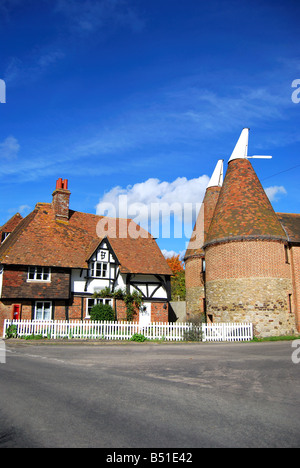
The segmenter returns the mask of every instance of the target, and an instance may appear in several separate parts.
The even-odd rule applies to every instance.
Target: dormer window
[[[28,267],[28,275],[27,280],[30,281],[48,281],[48,283],[51,279],[51,269],[48,267],[29,266],[31,267]]]
[[[90,277],[105,278],[107,277],[108,271],[108,264],[103,262],[99,262],[95,261],[97,262],[92,262],[90,263],[89,274]]]
[[[9,236],[10,232],[2,232],[1,241],[1,243],[4,242],[5,239]]]

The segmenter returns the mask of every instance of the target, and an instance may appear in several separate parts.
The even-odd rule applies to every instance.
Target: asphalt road
[[[109,344],[49,344],[6,340],[6,363],[0,364],[0,448],[95,447],[108,449],[119,448],[133,449],[138,448],[176,449],[227,447],[300,447],[300,365],[292,362],[292,342],[277,342],[229,344],[194,343],[186,344],[129,343]]]

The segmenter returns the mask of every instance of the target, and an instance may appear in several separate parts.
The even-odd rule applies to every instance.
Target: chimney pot
[[[62,178],[59,178],[56,182],[56,189],[58,189],[62,188]]]

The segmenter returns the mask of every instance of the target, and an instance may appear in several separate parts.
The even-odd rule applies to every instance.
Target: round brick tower
[[[209,227],[222,185],[223,179],[223,160],[219,160],[217,164],[207,187],[205,194],[189,244],[184,257],[185,265],[186,297],[186,311],[187,319],[200,319],[205,313],[205,262],[203,246],[208,232]]]
[[[279,335],[292,333],[296,330],[295,319],[289,308],[289,296],[292,290],[291,270],[286,262],[286,253],[287,237],[247,156],[248,137],[244,130],[229,161],[224,181],[203,248],[205,255],[206,268],[205,289],[207,313],[213,316],[213,322],[252,322],[257,336]]]

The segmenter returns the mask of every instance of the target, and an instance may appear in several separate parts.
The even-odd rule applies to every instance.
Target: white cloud
[[[185,254],[185,250],[177,252],[173,250],[169,250],[163,249],[161,251],[165,258],[169,258],[176,257],[179,255],[179,259],[182,260],[183,260]]]
[[[31,207],[29,205],[23,204],[25,205],[20,205],[17,211],[21,214],[23,215],[28,213],[30,211]]]
[[[287,193],[286,189],[282,186],[272,186],[264,189],[270,201],[273,202],[278,200],[280,194],[287,194]]]
[[[10,160],[16,158],[20,148],[20,146],[16,138],[12,136],[8,136],[1,144],[0,142],[0,159]]]
[[[188,180],[186,177],[180,177],[171,182],[163,181],[152,178],[125,188],[118,186],[114,187],[101,198],[96,208],[97,214],[114,217],[129,218],[133,219],[136,223],[149,230],[154,237],[168,238],[172,236],[176,238],[189,237],[204,196],[209,179],[207,175],[203,175],[198,178]]]

